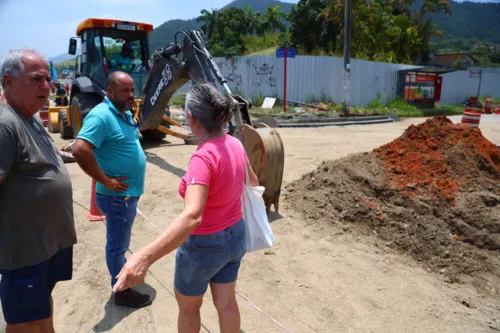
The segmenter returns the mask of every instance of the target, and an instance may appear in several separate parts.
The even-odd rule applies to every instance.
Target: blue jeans
[[[241,261],[246,252],[246,234],[245,221],[242,219],[231,226],[217,233],[205,235],[192,235],[177,249],[174,278],[174,286],[177,291],[186,296],[198,296],[202,295],[207,291],[209,283],[224,284],[235,282],[237,279]]]
[[[126,262],[125,253],[128,249],[130,244],[132,227],[136,214],[137,204],[140,197],[109,196],[96,193],[96,204],[101,213],[106,216],[106,261],[109,272],[111,276],[111,288],[115,285],[117,281],[116,277],[120,272]]]

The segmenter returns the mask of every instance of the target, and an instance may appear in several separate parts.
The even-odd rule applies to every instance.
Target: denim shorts
[[[178,249],[176,253],[176,258],[174,280],[174,287],[182,294],[186,296],[199,296],[204,294],[207,290],[210,282],[221,284],[231,283],[237,280],[240,263],[246,252],[245,223],[243,218],[231,226],[220,232],[207,235],[191,235]]]
[[[59,251],[48,260],[38,264],[14,270],[0,270],[1,277],[0,288],[0,296],[4,318],[8,324],[19,324],[49,318],[51,315],[50,299],[52,291],[58,281],[72,280],[73,256],[73,246]]]

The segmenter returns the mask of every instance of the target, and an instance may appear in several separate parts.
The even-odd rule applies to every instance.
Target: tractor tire
[[[167,135],[163,133],[158,130],[154,129],[155,130],[148,129],[141,131],[141,132],[143,140],[149,142],[158,142],[163,140],[166,136]],[[170,128],[170,123],[167,122],[162,120],[161,124],[163,127]],[[165,111],[165,115],[169,118],[171,114],[168,107],[167,107]]]
[[[74,137],[73,129],[72,127],[68,125],[68,118],[67,114],[65,110],[61,110],[58,114],[58,118],[60,137],[63,139],[70,139]]]
[[[84,93],[78,93],[72,98],[70,110],[72,117],[72,129],[75,136],[77,136],[83,124],[83,122],[88,113],[97,105],[101,102],[99,95]]]

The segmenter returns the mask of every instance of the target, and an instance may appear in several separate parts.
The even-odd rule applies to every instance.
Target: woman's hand
[[[117,276],[118,280],[113,289],[114,292],[118,291],[122,291],[136,286],[140,284],[144,279],[148,270],[150,265],[148,261],[146,256],[136,253],[131,256]]]
[[[196,184],[190,185],[186,188],[184,211],[174,219],[162,233],[151,243],[133,255],[130,258],[116,277],[118,280],[112,291],[121,291],[138,285],[143,281],[150,266],[159,259],[168,254],[183,244],[189,236],[201,223],[204,209],[208,195],[208,186]]]

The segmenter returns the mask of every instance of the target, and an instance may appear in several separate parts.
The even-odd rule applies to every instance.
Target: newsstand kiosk
[[[399,96],[408,102],[422,108],[430,108],[434,107],[434,103],[440,101],[443,79],[442,75],[447,73],[457,71],[454,69],[431,67],[424,67],[422,68],[418,68],[402,70],[398,71],[398,96]]]

